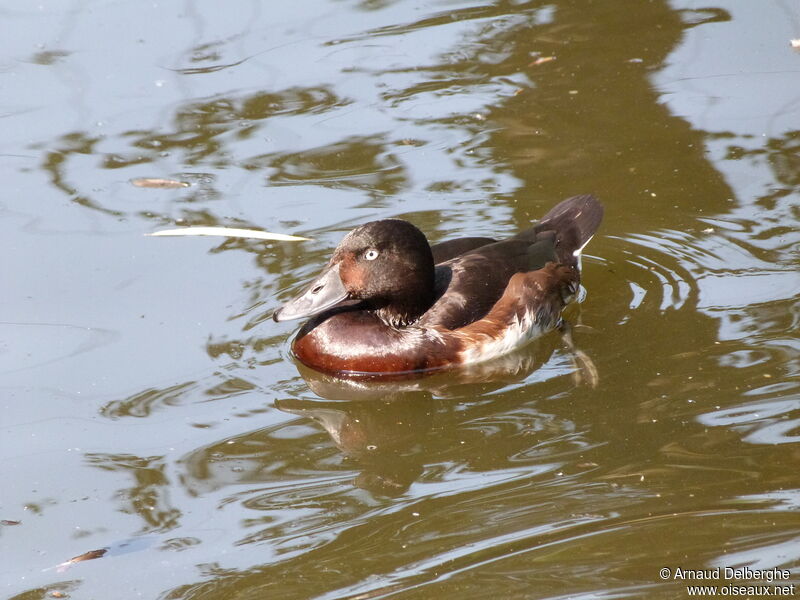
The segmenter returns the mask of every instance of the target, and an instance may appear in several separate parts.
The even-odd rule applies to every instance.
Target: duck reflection
[[[377,401],[360,400],[343,402],[325,402],[293,399],[276,401],[276,407],[283,411],[313,419],[323,427],[348,460],[356,461],[361,471],[354,482],[357,486],[378,495],[395,496],[403,493],[422,472],[422,444],[433,423],[434,407],[428,395],[399,392],[396,397],[389,396]]]

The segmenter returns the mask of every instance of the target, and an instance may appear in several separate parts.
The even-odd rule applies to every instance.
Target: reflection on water
[[[262,569],[278,568],[294,577],[300,576],[309,552],[321,568],[311,588],[343,582],[339,555],[351,549],[370,553],[386,543],[396,550],[396,565],[418,562],[442,541],[454,551],[463,532],[484,536],[486,523],[471,516],[489,498],[507,507],[506,518],[499,519],[491,539],[505,549],[514,542],[599,518],[598,514],[575,514],[559,525],[549,525],[547,519],[564,502],[571,506],[566,490],[598,466],[584,455],[598,446],[578,430],[575,423],[557,412],[543,413],[534,407],[535,402],[501,397],[482,400],[436,400],[428,393],[407,392],[387,400],[328,402],[286,399],[277,403],[277,407],[305,417],[278,428],[264,429],[213,446],[184,459],[187,469],[181,480],[196,494],[224,490],[222,505],[231,509],[231,503],[264,516],[250,518],[239,544],[266,543],[283,557],[279,566],[264,565]],[[225,586],[242,586],[250,592],[281,589],[276,582],[245,572],[223,578]],[[458,556],[468,564],[486,552],[475,546],[446,556],[427,556],[425,563],[451,562]],[[518,532],[514,522],[527,519],[528,509],[513,508],[517,498],[525,498],[543,514]],[[438,524],[435,531],[422,534],[425,541],[411,543],[432,516]],[[319,422],[331,436],[325,444],[316,429],[305,425],[310,418]],[[353,484],[371,492],[372,498],[352,494]],[[341,529],[345,513],[348,531],[354,527],[361,531],[356,538]],[[472,457],[465,464],[461,449],[469,448]],[[398,496],[396,505],[379,499]],[[618,484],[598,486],[613,491]],[[240,492],[235,491],[245,482],[250,484]],[[508,464],[498,470],[497,460]]]
[[[613,3],[442,3],[312,0],[308,5],[244,1],[234,12],[204,0],[180,8],[124,2],[37,7],[14,1],[4,8],[6,53],[0,67],[6,85],[0,219],[5,244],[0,447],[5,482],[0,526],[0,586],[8,597],[289,598],[511,598],[686,597],[681,582],[660,580],[659,568],[788,567],[798,582],[800,459],[798,207],[796,56],[786,44],[800,18],[795,6],[731,1],[700,8],[681,1],[641,3],[634,12]],[[526,225],[555,199],[589,191],[601,195],[609,213],[587,256],[577,344],[598,365],[599,387],[573,385],[571,360],[554,333],[510,357],[463,372],[392,384],[338,381],[298,370],[287,354],[293,327],[266,321],[283,296],[318,270],[344,231],[372,218],[407,217],[438,241],[466,235],[502,236]],[[241,240],[156,240],[140,235],[173,223],[256,227],[306,235],[314,241],[290,245]],[[192,184],[180,189],[139,189],[129,182],[139,176],[176,179]],[[106,547],[110,551],[58,574],[54,565]]]
[[[130,488],[117,490],[115,499],[119,504],[119,511],[137,514],[143,521],[142,533],[166,532],[175,528],[181,516],[181,510],[171,505],[168,495],[170,481],[165,472],[164,457],[140,457],[129,455],[102,455],[88,453],[86,457],[86,463],[98,469],[123,473],[133,480],[134,485]]]
[[[420,456],[420,452],[413,452],[415,446],[422,442],[432,425],[432,405],[430,397],[409,395],[381,401],[363,401],[325,404],[313,401],[291,401],[277,402],[276,407],[283,411],[314,419],[325,429],[338,448],[347,456],[357,461],[362,471],[355,480],[356,485],[378,495],[396,496],[405,492],[413,481],[422,473],[424,456]]]

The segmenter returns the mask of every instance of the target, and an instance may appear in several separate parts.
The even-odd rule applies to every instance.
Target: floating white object
[[[136,178],[129,180],[133,185],[137,187],[163,189],[169,189],[190,187],[191,184],[187,182],[177,180],[161,178]]]
[[[144,234],[148,236],[215,236],[280,241],[309,241],[310,238],[255,230],[235,228],[219,227],[188,227],[182,228],[157,231],[152,233]]]

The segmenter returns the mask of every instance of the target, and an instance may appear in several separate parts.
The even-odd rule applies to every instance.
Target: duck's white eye
[[[364,257],[367,260],[374,260],[378,257],[379,253],[378,250],[374,249],[370,249],[365,252]]]

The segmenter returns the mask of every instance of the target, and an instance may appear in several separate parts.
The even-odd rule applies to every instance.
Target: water
[[[787,569],[789,578],[769,585],[800,584],[800,350],[798,323],[800,214],[798,60],[788,41],[800,37],[800,11],[795,3],[728,1],[709,6],[688,2],[595,3],[361,2],[143,4],[126,2],[5,2],[0,59],[2,282],[0,441],[0,587],[5,597],[280,598],[684,598],[697,579],[675,579],[676,569]],[[565,196],[596,192],[607,207],[605,220],[584,258],[585,301],[567,315],[583,325],[575,339],[599,370],[598,388],[575,384],[571,360],[556,336],[547,336],[506,360],[465,373],[401,385],[350,386],[297,369],[287,350],[297,324],[268,321],[271,312],[316,274],[344,233],[366,219],[408,217],[436,242],[459,235],[511,235]],[[253,227],[314,238],[297,244],[203,238],[150,239],[142,234],[178,224]],[[165,177],[192,183],[181,189],[140,189],[129,182],[137,177]],[[709,584],[757,585],[758,578],[746,575]],[[99,550],[100,556],[58,567],[67,560]]]

